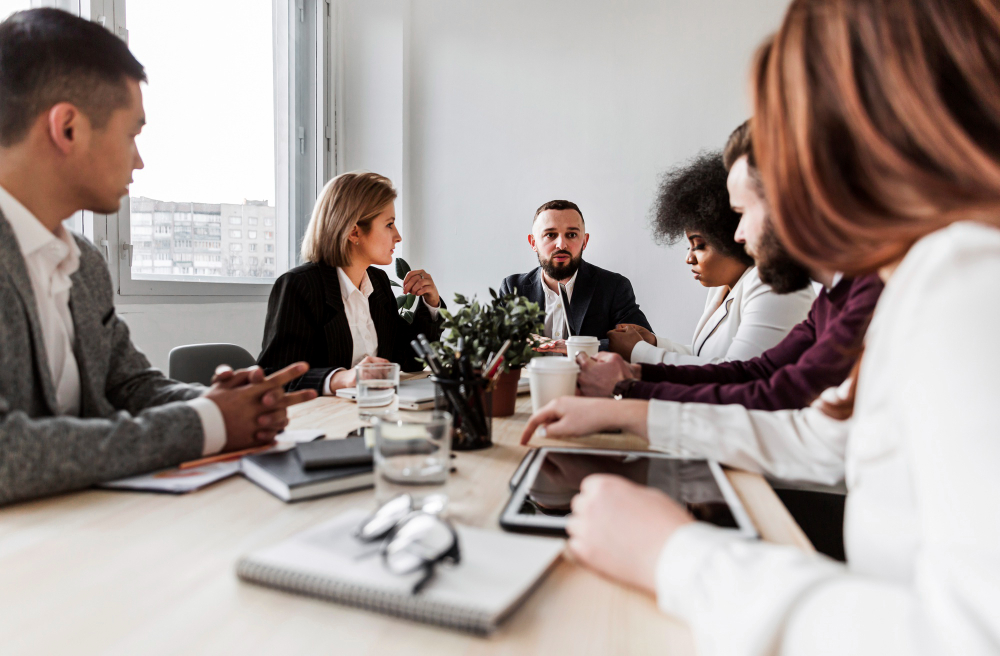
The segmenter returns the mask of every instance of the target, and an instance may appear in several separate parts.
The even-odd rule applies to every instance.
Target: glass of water
[[[357,366],[357,377],[356,381],[357,393],[357,402],[359,417],[363,422],[367,422],[376,417],[383,417],[396,413],[398,409],[398,392],[400,373],[400,366],[395,363],[366,363]]]
[[[429,504],[443,507],[447,501],[446,486],[450,465],[452,415],[445,410],[423,412],[378,418],[373,421],[375,436],[374,456],[376,501],[383,503],[401,494],[410,494],[417,508]]]

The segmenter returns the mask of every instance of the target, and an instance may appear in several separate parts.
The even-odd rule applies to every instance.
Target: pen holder
[[[435,409],[448,410],[453,416],[452,451],[466,451],[483,449],[492,446],[491,432],[492,421],[486,408],[490,407],[490,396],[486,389],[488,381],[477,375],[473,380],[443,378],[431,375],[431,379],[435,384]]]

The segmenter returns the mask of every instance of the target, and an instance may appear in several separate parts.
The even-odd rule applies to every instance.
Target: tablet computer
[[[758,534],[736,493],[717,462],[682,458],[659,453],[595,449],[547,448],[531,450],[522,462],[511,481],[512,495],[500,517],[501,528],[511,531],[564,535],[572,498],[578,493],[582,480],[590,474],[601,473],[620,475],[634,482],[659,489],[686,508],[696,519],[734,530],[747,537],[756,538]]]

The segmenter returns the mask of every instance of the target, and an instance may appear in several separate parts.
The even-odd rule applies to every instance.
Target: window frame
[[[335,78],[338,66],[331,56],[335,50],[331,45],[336,32],[336,6],[329,0],[272,0],[274,50],[276,209],[288,213],[287,232],[277,232],[273,257],[285,270],[299,264],[298,249],[315,199],[325,183],[337,170],[337,102]],[[85,212],[77,220],[84,231],[105,252],[118,300],[133,303],[238,302],[268,297],[273,283],[136,280],[131,277],[132,248],[129,197],[124,197],[116,214],[102,215]],[[127,42],[126,0],[77,0],[48,0],[53,4],[100,23]]]

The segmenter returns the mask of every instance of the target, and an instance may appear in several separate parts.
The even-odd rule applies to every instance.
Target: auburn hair
[[[1000,224],[1000,4],[995,0],[793,0],[778,32],[759,49],[752,73],[754,92],[754,152],[776,230],[790,254],[807,266],[854,276],[870,273],[899,261],[918,239],[956,221],[972,220]],[[854,404],[852,388],[846,415]]]
[[[335,177],[325,185],[316,202],[302,242],[301,253],[303,261],[321,263],[336,267],[347,266],[351,264],[349,235],[356,224],[366,234],[370,228],[372,220],[378,216],[388,204],[396,199],[397,193],[388,177],[370,172],[348,172]]]

